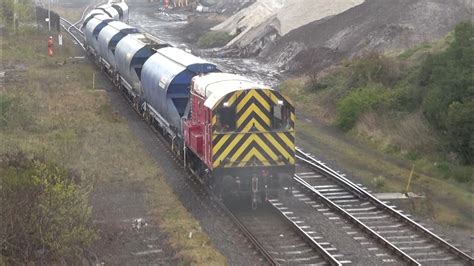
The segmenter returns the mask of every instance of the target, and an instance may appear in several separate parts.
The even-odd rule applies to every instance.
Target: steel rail
[[[86,14],[86,11],[88,11],[90,7],[90,5],[88,5],[84,10],[82,14],[80,19],[74,23],[72,24],[71,25],[68,29],[69,30],[73,27],[75,28],[82,33],[82,30],[76,26],[76,25],[82,21],[83,21],[84,18]]]
[[[334,177],[336,181],[354,193],[360,198],[366,198],[366,194],[367,194],[361,187],[356,184],[353,183],[343,176],[334,170],[321,163],[318,162],[311,157],[307,154],[302,151],[299,147],[295,147],[297,153],[296,157],[299,159],[303,159],[303,157],[299,156],[298,157],[298,153],[302,154],[305,158],[310,158],[315,163],[317,163],[318,170],[329,176]]]
[[[461,250],[427,229],[407,216],[384,203],[368,192],[362,189],[356,184],[336,172],[307,154],[297,147],[296,152],[302,155],[296,155],[296,157],[317,170],[327,174],[330,177],[334,179],[353,192],[352,188],[359,187],[358,191],[362,194],[363,198],[367,199],[374,205],[382,208],[388,212],[394,217],[415,229],[425,234],[445,248],[465,261],[470,265],[474,262],[473,258]],[[316,191],[318,195],[322,194],[315,189],[311,187],[312,192]],[[308,185],[305,181],[303,181]]]
[[[73,32],[71,31],[63,25],[61,25],[66,32],[80,45],[83,50],[85,50],[85,46],[84,45],[75,34],[71,33]],[[62,22],[63,20],[63,22],[68,24],[71,25],[71,24],[72,23],[67,20],[61,17],[60,18]]]
[[[362,222],[356,218],[348,212],[340,207],[332,201],[326,197],[305,181],[295,173],[294,178],[295,181],[306,189],[310,191],[315,195],[321,199],[326,205],[345,217],[365,232],[372,236],[375,239],[383,245],[387,247],[394,253],[399,256],[410,265],[422,265],[406,253],[392,244],[382,236],[370,228]]]
[[[293,221],[275,205],[273,203],[270,199],[268,202],[273,208],[273,210],[283,217],[288,224],[295,230],[297,231],[300,236],[304,238],[306,242],[322,256],[330,265],[341,266],[342,264],[332,255],[318,243],[299,226]]]
[[[224,211],[226,215],[230,218],[239,229],[251,242],[257,249],[265,258],[271,265],[281,265],[274,258],[265,248],[260,242],[246,226],[221,202],[218,202],[219,207]]]

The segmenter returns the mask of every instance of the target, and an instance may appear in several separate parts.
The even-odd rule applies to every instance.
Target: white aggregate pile
[[[251,31],[258,31],[262,29],[261,25],[270,24],[275,27],[279,34],[283,36],[292,30],[314,21],[318,20],[341,13],[355,6],[362,4],[365,0],[258,0],[254,4],[238,12],[222,23],[212,28],[212,30],[219,31],[223,31],[234,34],[240,30],[240,34],[230,43],[236,43],[240,39],[249,39],[245,35],[255,36],[259,36],[258,32]]]
[[[263,23],[268,19],[275,15],[282,8],[284,4],[287,0],[259,0],[247,8],[241,10],[220,24],[213,27],[212,30],[219,31],[225,31],[231,34],[235,34],[238,28],[245,29],[257,26]]]

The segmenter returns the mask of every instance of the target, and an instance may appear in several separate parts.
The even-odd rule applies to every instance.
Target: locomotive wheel
[[[145,111],[144,114],[144,118],[147,123],[147,124],[151,125],[151,117],[148,111]]]

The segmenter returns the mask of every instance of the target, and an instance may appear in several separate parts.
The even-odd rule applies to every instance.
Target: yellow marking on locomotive
[[[219,157],[215,160],[214,164],[216,164],[217,163],[219,165],[221,161],[225,159],[225,157],[240,140],[244,135],[245,134],[238,134],[236,135],[232,135],[236,137],[231,141],[231,142],[225,149]],[[216,152],[213,153],[216,154]]]
[[[226,133],[222,136],[219,134],[213,134],[213,146],[212,151],[214,155],[220,153],[213,163],[213,167],[243,167],[247,165],[252,158],[256,158],[256,163],[260,165],[283,165],[295,163],[294,152],[295,151],[294,142],[283,132],[274,132],[268,131],[264,125],[271,127],[271,119],[270,114],[271,106],[280,104],[280,98],[271,90],[266,89],[261,91],[267,95],[268,100],[255,90],[239,91],[236,92],[226,100],[226,106],[236,106],[236,114],[244,108],[249,101],[258,101],[259,105],[253,103],[238,117],[236,117],[236,128],[244,127],[240,132],[232,132]],[[217,124],[217,118],[215,114],[212,117],[212,125]],[[294,112],[291,112],[290,119],[294,125],[295,117]],[[251,145],[254,145],[243,158],[244,153]],[[244,133],[256,129],[260,133]],[[282,155],[286,160],[278,160]],[[279,137],[271,135],[276,133]],[[220,137],[219,142],[214,142]],[[294,133],[291,134],[294,140]],[[235,153],[229,154],[234,151],[235,149]],[[240,157],[241,161],[237,162]],[[245,92],[245,96],[241,95]],[[249,122],[245,123],[249,118]]]
[[[221,139],[213,148],[213,154],[216,154],[227,141],[230,137],[232,135],[228,134],[225,134]],[[213,135],[216,136],[218,135]]]
[[[232,106],[237,98],[239,97],[242,92],[243,91],[236,91],[230,98],[227,102],[228,102],[229,106]]]
[[[272,100],[273,104],[278,105],[278,101],[279,101],[278,97],[273,93],[272,92],[269,96],[270,99]]]
[[[255,142],[258,145],[274,160],[278,159],[277,155],[265,144],[257,134],[252,134],[239,148],[231,157],[231,161],[233,161],[237,160],[240,155],[244,152],[246,148]]]
[[[288,153],[280,144],[277,140],[275,140],[271,134],[264,134],[264,135],[267,139],[285,158],[289,158],[293,157],[292,155],[288,154]]]
[[[248,117],[254,113],[260,117],[269,127],[270,125],[270,117],[269,117],[263,113],[259,107],[254,104],[251,104],[247,110],[237,119],[237,127],[240,127],[245,121]]]
[[[239,112],[246,104],[251,98],[256,98],[258,102],[262,104],[268,111],[270,107],[268,102],[263,99],[258,93],[256,90],[249,90],[245,96],[237,105],[236,111]]]
[[[265,160],[264,156],[254,147],[255,148],[252,148],[250,152],[244,157],[242,161],[241,166],[245,166],[245,165],[251,158],[255,157],[266,166],[270,165],[270,163],[269,162]]]
[[[288,138],[284,133],[278,133],[278,136],[282,139],[285,144],[293,150],[294,150],[294,142],[289,139]]]

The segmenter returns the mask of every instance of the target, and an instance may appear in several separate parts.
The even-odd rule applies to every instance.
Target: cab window
[[[289,108],[283,105],[277,104],[279,105],[276,105],[272,106],[272,129],[275,130],[281,130],[288,129],[289,127],[289,118],[290,114],[289,112]]]
[[[216,123],[214,126],[214,131],[219,133],[230,132],[235,130],[236,124],[236,112],[235,107],[222,107],[217,110],[216,115],[216,119],[217,117]]]

